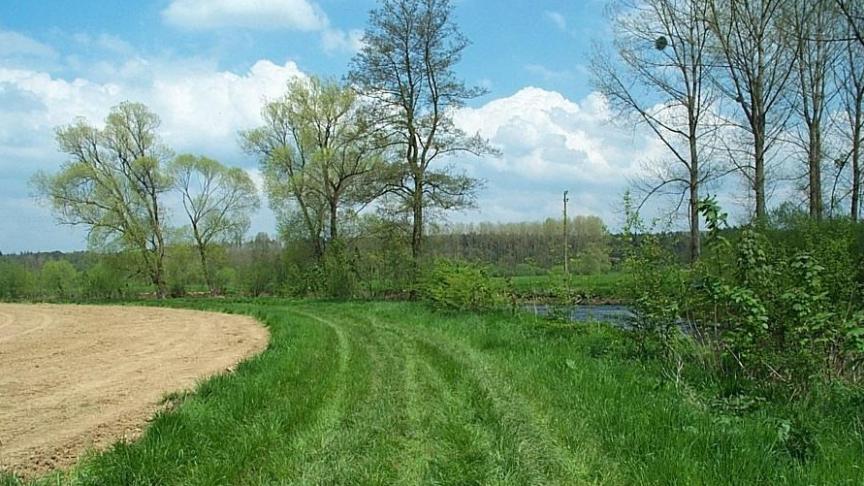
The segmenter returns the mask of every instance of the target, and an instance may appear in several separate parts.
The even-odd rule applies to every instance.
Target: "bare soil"
[[[191,389],[200,380],[213,374],[232,370],[239,361],[264,349],[269,337],[267,330],[252,318],[208,312],[142,307],[0,304],[0,469],[28,477],[73,464],[86,450],[103,448],[119,440],[132,440],[140,434],[148,421],[163,405],[166,393]]]

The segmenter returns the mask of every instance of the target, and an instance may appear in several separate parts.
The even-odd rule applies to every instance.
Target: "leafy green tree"
[[[127,297],[130,291],[128,276],[118,263],[123,257],[111,256],[101,256],[97,262],[85,270],[82,276],[82,293],[87,297],[93,299],[115,299]]]
[[[280,216],[282,229],[301,228],[300,232],[312,243],[318,260],[324,255],[324,235],[326,231],[330,242],[340,237],[339,225],[341,213],[364,206],[376,197],[382,148],[381,138],[369,122],[367,111],[354,91],[346,85],[314,78],[290,81],[286,95],[278,100],[267,103],[263,110],[264,126],[240,133],[245,150],[260,158],[270,205]]]
[[[81,120],[57,130],[57,141],[61,151],[71,157],[56,174],[39,173],[34,178],[34,184],[39,194],[47,200],[62,224],[79,225],[88,228],[88,240],[91,245],[100,248],[114,248],[135,251],[159,298],[165,297],[167,292],[164,271],[166,214],[162,199],[172,182],[163,169],[163,163],[170,158],[170,151],[160,143],[156,132],[160,124],[160,119],[143,104],[126,102],[112,108],[101,130]]]
[[[243,252],[237,264],[238,268],[238,277],[243,290],[251,296],[273,295],[284,283],[284,264],[281,257],[282,248],[278,241],[272,239],[265,233],[259,233],[252,241],[244,245]]]
[[[378,117],[387,131],[393,136],[393,143],[401,158],[391,168],[387,190],[412,216],[412,253],[416,263],[422,252],[426,211],[431,208],[446,210],[463,208],[473,203],[478,181],[439,165],[446,157],[461,153],[480,155],[493,152],[487,142],[478,135],[471,137],[455,126],[451,113],[466,102],[483,94],[483,89],[466,86],[456,75],[455,68],[469,42],[459,29],[454,18],[453,6],[451,0],[383,0],[370,15],[370,23],[363,37],[363,48],[354,59],[350,79],[363,95],[373,100],[379,109]]]
[[[239,168],[230,168],[212,159],[187,154],[179,156],[173,160],[169,167],[176,191],[180,194],[184,210],[191,226],[191,232],[199,258],[205,282],[211,294],[217,292],[210,260],[213,245],[222,242],[241,241],[250,226],[250,215],[261,205],[254,183],[246,172]]]

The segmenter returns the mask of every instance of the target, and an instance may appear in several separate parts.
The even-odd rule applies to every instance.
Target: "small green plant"
[[[423,274],[418,289],[420,297],[437,307],[454,310],[485,310],[495,308],[506,304],[506,298],[501,285],[491,278],[484,267],[474,264],[440,259],[431,264],[430,269]]]

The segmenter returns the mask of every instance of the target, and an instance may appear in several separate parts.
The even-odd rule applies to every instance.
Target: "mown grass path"
[[[861,445],[852,439],[824,445],[818,457],[803,464],[776,447],[776,429],[768,416],[719,421],[701,405],[663,382],[655,371],[616,355],[617,331],[549,326],[530,318],[439,314],[410,303],[295,303],[275,302],[260,304],[187,303],[183,305],[255,315],[269,326],[273,337],[268,351],[239,367],[236,373],[207,380],[195,393],[177,400],[176,408],[157,417],[140,440],[88,458],[70,472],[45,478],[45,483],[116,484],[702,484],[806,483],[860,484]],[[836,432],[829,420],[825,437]]]

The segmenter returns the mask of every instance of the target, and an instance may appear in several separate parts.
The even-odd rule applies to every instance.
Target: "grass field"
[[[718,415],[693,393],[674,388],[652,365],[628,359],[626,341],[616,330],[587,326],[575,327],[542,322],[526,317],[435,313],[413,303],[228,303],[191,301],[177,305],[252,314],[271,327],[270,349],[229,374],[205,381],[193,395],[168,397],[177,407],[157,417],[140,440],[87,458],[70,472],[45,478],[43,483],[112,484],[621,484],[859,484],[864,476],[864,444],[854,425],[814,408],[800,410],[813,418],[812,437],[816,444],[811,455],[798,457],[782,440],[779,412],[766,407],[742,416]]]
[[[623,300],[626,293],[627,275],[621,272],[610,272],[605,274],[591,275],[570,275],[569,286],[571,291],[580,293],[590,297],[605,299]],[[563,275],[539,275],[537,276],[517,276],[509,278],[509,283],[518,294],[528,298],[535,296],[543,296],[565,287],[566,281]],[[498,277],[499,282],[504,283],[507,279]]]

